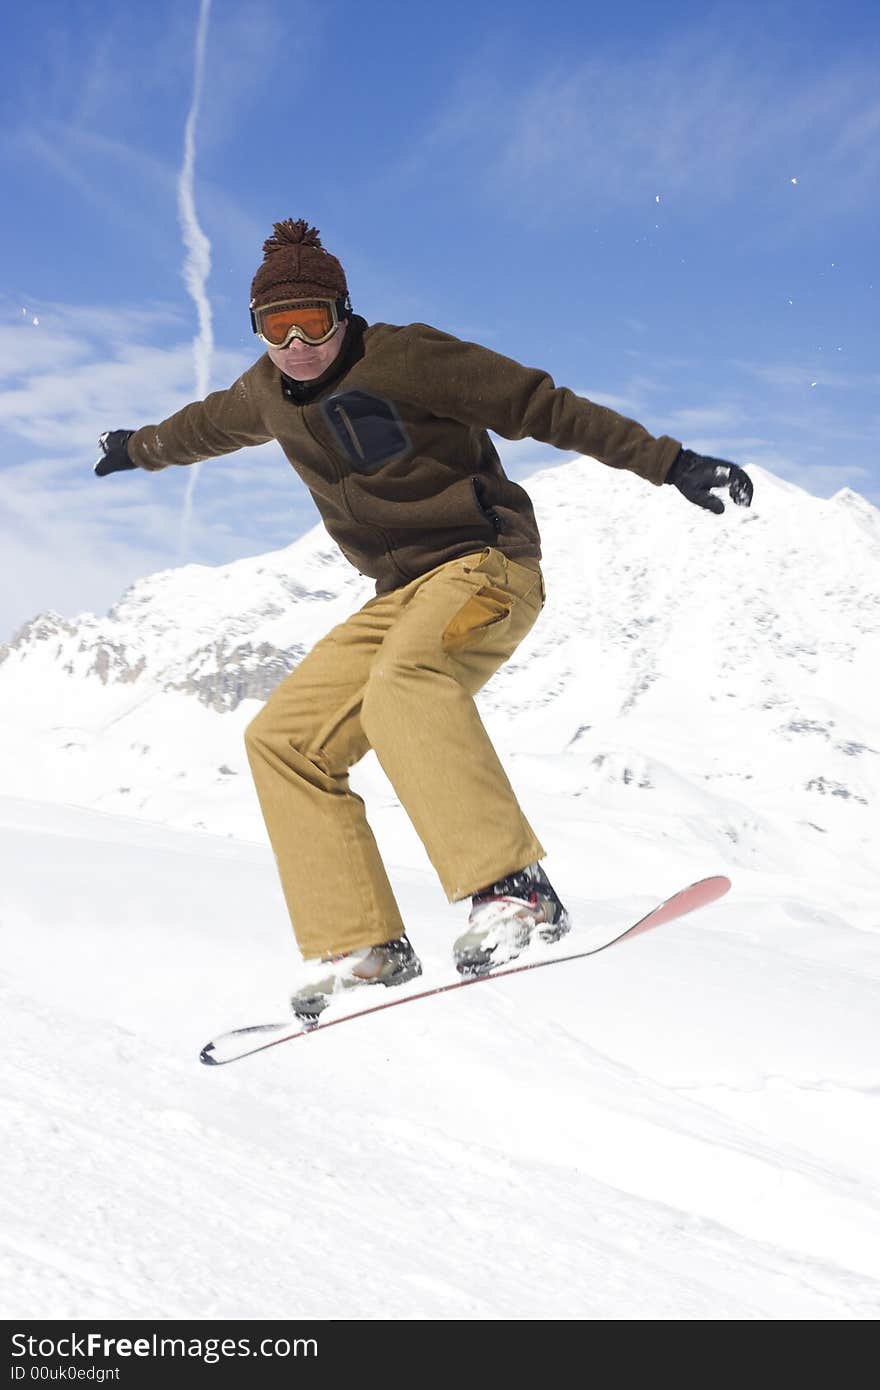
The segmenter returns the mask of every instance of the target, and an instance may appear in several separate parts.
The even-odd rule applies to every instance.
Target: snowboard
[[[693,883],[659,904],[640,919],[599,944],[570,954],[522,962],[413,993],[385,999],[380,1003],[346,1013],[306,1027],[290,1019],[284,1022],[252,1025],[218,1035],[201,1049],[200,1062],[218,1067],[296,1039],[321,1033],[331,1027],[387,1009],[405,1005],[434,996],[533,970],[586,958],[714,902],[728,892],[732,883],[725,876],[711,876]]]

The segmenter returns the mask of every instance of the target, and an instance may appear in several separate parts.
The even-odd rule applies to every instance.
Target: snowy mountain
[[[705,846],[713,865],[827,878],[844,863],[853,908],[877,913],[876,851],[872,842],[880,783],[880,730],[874,690],[880,659],[880,512],[848,490],[825,502],[756,468],[756,501],[748,513],[731,507],[718,519],[687,504],[673,488],[658,489],[583,459],[543,470],[527,480],[542,532],[549,603],[526,642],[478,698],[482,711],[540,834],[541,807],[566,806],[566,834],[585,845],[614,824],[636,839],[647,858],[668,839]],[[218,568],[187,566],[136,583],[105,617],[40,615],[0,651],[0,755],[8,794],[69,802],[172,824],[261,839],[263,831],[243,752],[242,730],[269,692],[325,631],[373,594],[372,583],[351,570],[320,526],[286,549]],[[393,794],[371,754],[353,774],[369,796],[393,804]],[[401,817],[401,834],[421,853]]]

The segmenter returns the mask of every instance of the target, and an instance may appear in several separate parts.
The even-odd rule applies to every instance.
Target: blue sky
[[[193,148],[195,216],[211,250],[204,295],[212,316],[211,388],[228,385],[257,354],[247,315],[248,287],[274,220],[306,216],[345,265],[356,309],[373,321],[425,321],[551,372],[556,380],[695,447],[766,468],[824,497],[847,485],[880,504],[877,221],[880,210],[880,9],[872,3],[594,3],[450,1],[444,4],[211,0]],[[0,87],[4,215],[0,223],[0,535],[6,576],[0,596],[0,642],[36,611],[104,611],[137,576],[183,562],[218,563],[284,545],[317,522],[311,500],[274,445],[202,465],[187,508],[188,470],[92,477],[100,432],[158,421],[198,395],[197,310],[182,273],[187,254],[178,209],[185,127],[193,103],[199,1],[34,0],[6,21]],[[501,449],[513,478],[562,455],[527,441]]]

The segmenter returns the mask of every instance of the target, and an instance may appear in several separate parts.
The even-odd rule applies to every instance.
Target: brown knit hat
[[[253,280],[251,288],[251,305],[255,308],[280,300],[302,298],[346,298],[348,294],[347,282],[340,262],[323,248],[318,231],[303,219],[288,220],[274,224],[274,234],[263,243],[264,259]]]

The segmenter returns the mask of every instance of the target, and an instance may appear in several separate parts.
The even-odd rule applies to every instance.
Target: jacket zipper
[[[416,578],[404,569],[395,557],[389,538],[384,531],[373,523],[365,523],[355,515],[345,486],[345,476],[332,452],[328,449],[315,434],[306,418],[304,409],[300,407],[304,427],[317,445],[330,459],[338,478],[342,498],[350,518],[356,525],[371,529],[381,537],[388,559],[405,579]],[[345,412],[337,406],[337,410],[361,455],[363,457],[358,441],[354,437],[353,428]]]
[[[350,439],[352,446],[359,458],[363,460],[365,456],[359,440],[348,414],[341,404],[336,404],[335,411],[342,422]]]
[[[477,506],[482,516],[489,521],[498,534],[502,529],[502,525],[497,513],[493,509],[487,508],[484,504],[480,494],[480,480],[475,476],[471,476],[471,483],[473,488],[474,496]]]

